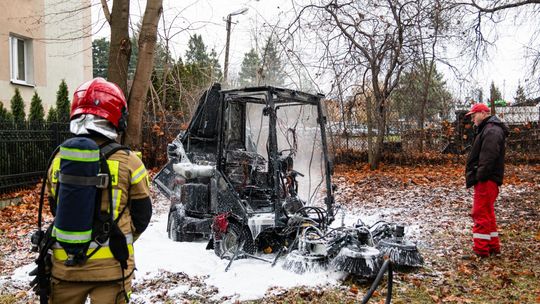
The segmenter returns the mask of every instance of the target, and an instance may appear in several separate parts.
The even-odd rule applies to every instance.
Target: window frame
[[[33,71],[32,52],[32,39],[28,38],[18,35],[10,33],[9,38],[10,79],[10,81],[13,84],[34,87]],[[18,79],[19,73],[19,67],[18,63],[19,57],[19,42],[22,41],[24,49],[23,57],[24,71],[24,80]]]

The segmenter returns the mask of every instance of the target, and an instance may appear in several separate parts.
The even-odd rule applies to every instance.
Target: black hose
[[[370,226],[369,227],[370,229],[381,223],[385,224],[389,224],[388,222],[383,220],[380,220],[374,223]]]
[[[45,195],[45,191],[48,175],[48,171],[52,164],[54,159],[60,148],[60,146],[57,146],[51,155],[47,163],[47,165],[43,179],[42,186],[40,192],[40,196],[38,212],[38,231],[42,231],[42,215],[44,200]],[[51,173],[53,173],[54,174],[55,173],[51,171]]]
[[[393,278],[392,264],[391,260],[387,259],[383,264],[376,278],[372,284],[369,290],[362,300],[362,304],[366,304],[372,296],[375,291],[387,270],[388,272],[387,295],[385,304],[390,304],[392,296]]]
[[[306,217],[309,217],[309,213],[312,212],[317,216],[317,220],[316,220],[319,224],[320,225],[320,229],[325,230],[326,226],[325,225],[327,215],[325,210],[323,208],[311,206],[305,206],[296,211],[297,214],[303,212],[303,215],[304,213]]]

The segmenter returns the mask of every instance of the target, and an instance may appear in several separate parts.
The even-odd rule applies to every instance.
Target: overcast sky
[[[163,0],[165,24],[174,23],[174,27],[170,27],[168,36],[172,37],[171,51],[176,58],[180,56],[184,57],[186,48],[190,35],[197,33],[202,35],[203,39],[209,50],[213,48],[219,56],[221,65],[224,61],[226,33],[225,19],[228,14],[243,8],[249,8],[245,14],[234,16],[231,36],[230,53],[229,78],[238,73],[244,54],[259,43],[263,33],[267,33],[273,25],[290,17],[291,0],[195,0],[189,1]],[[528,44],[531,31],[527,26],[514,26],[520,20],[510,20],[497,26],[499,34],[496,47],[491,50],[491,57],[478,70],[470,82],[483,88],[484,96],[489,96],[489,86],[492,80],[507,100],[513,101],[518,83],[526,85],[529,77],[526,63],[524,46]],[[104,19],[98,0],[92,0],[95,5],[92,14],[96,37],[109,36],[110,31],[107,25],[102,26]],[[460,88],[462,83],[452,79],[452,75],[440,67],[446,75],[453,92],[463,98],[468,94]],[[135,21],[141,15],[140,11],[144,11],[145,0],[131,0],[131,10]],[[160,21],[160,32],[163,36],[163,21]],[[540,96],[540,92],[531,92],[534,98]],[[319,84],[321,89],[330,88],[323,84]]]

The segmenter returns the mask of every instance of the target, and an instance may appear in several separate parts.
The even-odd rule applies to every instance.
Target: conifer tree
[[[53,123],[58,122],[57,111],[53,106],[51,106],[48,112],[47,119],[47,123]]]
[[[11,112],[13,116],[13,121],[18,124],[20,123],[24,123],[26,118],[26,116],[24,108],[24,102],[22,97],[18,88],[15,88],[15,93],[11,100]]]
[[[490,97],[489,102],[494,102],[498,100],[502,99],[502,95],[500,91],[495,85],[493,81],[492,82],[490,86]]]
[[[248,53],[245,53],[244,58],[242,62],[241,69],[239,73],[239,81],[241,86],[254,86],[258,84],[258,78],[257,74],[260,67],[260,59],[258,54],[255,49],[252,48]]]
[[[107,78],[108,60],[109,52],[110,48],[109,45],[109,41],[105,38],[99,38],[101,39],[96,39],[92,41],[92,48],[93,70],[93,77],[100,77]]]
[[[188,42],[188,49],[185,56],[186,58],[186,64],[196,64],[204,66],[208,65],[210,58],[203,40],[201,35],[196,34],[191,36]]]
[[[213,48],[209,54],[205,45],[201,35],[196,34],[192,36],[188,42],[188,48],[185,56],[186,60],[185,67],[193,84],[197,86],[207,86],[209,82],[215,81],[222,77],[221,67],[220,66],[217,58],[217,54]]]
[[[62,80],[59,86],[59,88],[57,92],[56,109],[57,119],[58,122],[69,122],[70,114],[70,107],[69,94],[68,90],[67,85],[64,80]]]
[[[36,91],[33,96],[31,101],[29,117],[28,119],[30,124],[42,124],[44,121],[44,110],[41,99]]]
[[[5,122],[9,122],[13,120],[12,114],[9,112],[7,108],[4,108],[3,103],[0,102],[0,123]]]
[[[215,49],[212,49],[209,55],[209,67],[211,71],[212,81],[216,81],[222,78],[223,75],[221,70],[221,66],[219,63]]]
[[[266,42],[261,58],[262,64],[262,72],[261,74],[262,82],[267,85],[280,86],[284,86],[284,80],[286,76],[284,69],[276,43],[276,41],[269,37]]]
[[[524,90],[520,83],[519,83],[516,91],[515,102],[517,104],[521,104],[525,102],[527,98],[526,98]]]

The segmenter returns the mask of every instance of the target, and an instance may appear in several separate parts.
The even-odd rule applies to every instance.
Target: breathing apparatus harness
[[[83,176],[76,174],[67,174],[69,165],[77,166],[77,158],[68,156],[66,161],[58,172],[52,172],[57,180],[56,189],[54,193],[54,203],[57,215],[46,231],[42,231],[42,216],[46,184],[48,176],[46,171],[40,194],[38,217],[38,229],[32,236],[32,251],[39,253],[36,263],[37,267],[29,273],[37,277],[29,284],[40,297],[40,304],[47,303],[51,291],[50,286],[52,262],[51,257],[53,245],[58,242],[63,248],[68,256],[64,264],[69,267],[82,265],[102,248],[107,241],[112,255],[120,264],[122,276],[122,289],[119,294],[123,294],[127,304],[130,300],[125,288],[125,271],[128,267],[129,252],[126,237],[118,227],[118,222],[129,205],[129,201],[114,219],[112,177],[108,164],[107,159],[119,150],[129,151],[129,148],[110,140],[99,146],[89,137],[80,136],[69,139],[55,149],[48,162],[47,168],[51,168],[55,157],[61,149],[81,143],[98,147],[99,156],[91,161],[97,161],[98,171],[94,171],[97,175]],[[63,213],[67,215],[79,214],[81,209],[92,212],[90,221],[90,225],[84,233],[70,231],[80,220],[63,219],[59,217]],[[70,195],[75,194],[74,196],[81,199],[81,192],[95,197],[94,206],[75,206],[74,197],[69,202]],[[101,211],[102,194],[103,190],[107,191],[109,202],[108,211]],[[91,241],[97,246],[88,254]],[[62,191],[63,187],[71,187],[70,191]],[[79,208],[79,210],[67,210],[71,202],[71,208]],[[89,165],[90,161],[86,160],[82,165]],[[62,204],[58,204],[60,200],[66,199]],[[82,150],[70,148],[76,152]],[[65,164],[71,160],[73,164]],[[76,169],[71,171],[77,173]]]

